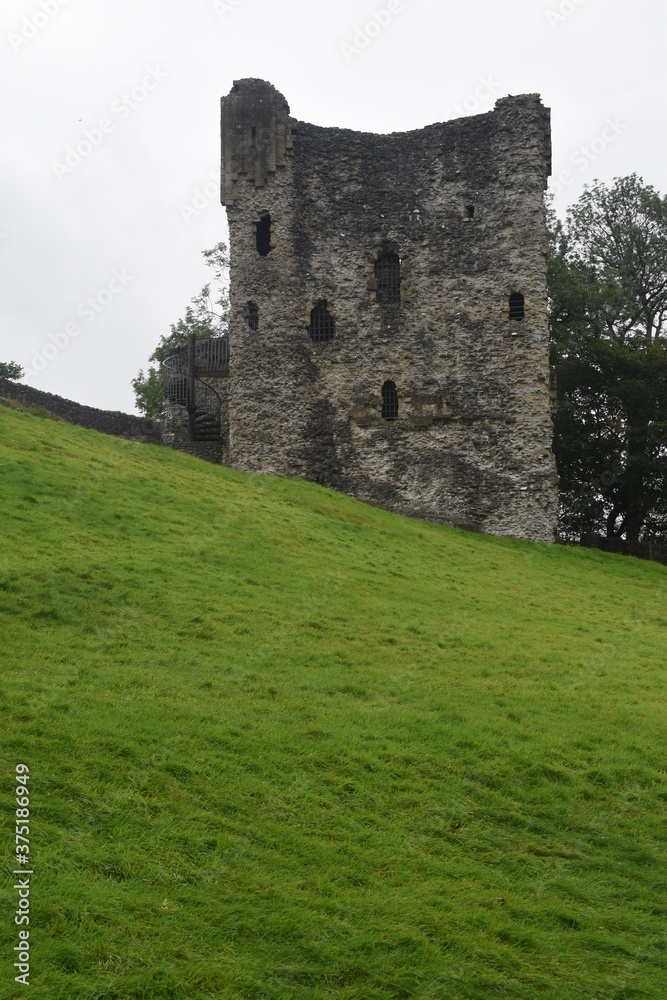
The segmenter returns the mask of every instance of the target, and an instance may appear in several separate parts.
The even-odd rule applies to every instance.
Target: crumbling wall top
[[[270,83],[257,79],[245,79],[234,82],[231,93],[221,99],[222,171],[221,180],[221,200],[223,205],[231,205],[235,199],[235,183],[240,175],[245,175],[252,179],[257,187],[262,187],[266,183],[268,175],[285,164],[286,151],[293,146],[293,123],[287,101]]]
[[[221,202],[228,207],[238,201],[238,179],[244,178],[260,188],[265,186],[270,175],[286,164],[288,154],[294,147],[297,130],[303,141],[301,155],[317,152],[323,160],[336,160],[335,170],[340,171],[339,159],[346,157],[372,159],[373,176],[398,160],[404,163],[431,162],[434,153],[443,155],[447,175],[463,175],[483,185],[489,178],[502,176],[503,181],[521,183],[521,178],[531,175],[545,188],[551,168],[550,111],[542,105],[539,94],[510,95],[498,100],[493,110],[483,114],[454,120],[403,133],[381,134],[362,133],[345,129],[325,128],[296,121],[290,115],[290,108],[284,96],[269,83],[258,78],[235,81],[230,93],[221,100],[222,167],[221,178]]]

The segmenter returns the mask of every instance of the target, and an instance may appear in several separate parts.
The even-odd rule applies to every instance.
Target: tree
[[[554,446],[560,477],[560,535],[571,541],[592,533],[634,544],[667,537],[667,201],[636,175],[616,179],[610,187],[596,181],[568,211],[565,224],[551,216],[551,258],[549,268],[549,294],[552,362],[557,373],[558,396]]]
[[[132,381],[137,409],[149,418],[159,418],[165,409],[162,388],[162,363],[175,347],[185,344],[190,334],[201,340],[222,336],[227,332],[229,316],[229,297],[227,283],[229,257],[226,245],[220,241],[215,247],[202,252],[206,265],[212,268],[217,287],[215,291],[211,292],[211,283],[207,283],[198,295],[194,296],[186,309],[184,317],[170,325],[170,332],[168,336],[161,335],[159,342],[149,359],[150,363],[145,374],[143,368]]]
[[[10,380],[19,380],[23,378],[24,374],[24,370],[22,366],[12,361],[8,362],[0,362],[0,377]]]

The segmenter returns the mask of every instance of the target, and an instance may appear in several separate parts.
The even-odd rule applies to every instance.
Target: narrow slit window
[[[375,263],[376,297],[377,302],[383,304],[395,304],[400,302],[401,266],[401,261],[397,254],[391,253],[381,254]]]
[[[269,213],[264,213],[256,224],[256,242],[257,250],[260,256],[267,256],[271,249],[271,217]]]
[[[386,420],[395,420],[398,416],[398,395],[395,383],[390,380],[386,380],[382,387],[382,417]]]
[[[464,211],[465,218],[470,219],[474,219],[475,210],[475,206],[471,203],[466,203]]]
[[[335,321],[333,316],[329,312],[327,306],[327,300],[320,300],[315,308],[311,311],[309,331],[311,339],[316,343],[328,341],[332,339],[335,335]]]
[[[525,314],[524,305],[524,297],[522,293],[515,292],[510,295],[509,302],[509,320],[523,320]]]
[[[257,305],[253,302],[248,302],[247,309],[248,324],[251,330],[256,331],[259,327],[259,314]]]

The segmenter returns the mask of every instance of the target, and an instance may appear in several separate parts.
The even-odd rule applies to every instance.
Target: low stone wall
[[[226,464],[227,452],[223,439],[211,441],[200,441],[190,442],[188,436],[188,416],[185,407],[175,404],[166,403],[164,417],[161,423],[161,440],[164,445],[216,464]]]
[[[633,556],[637,558],[655,561],[667,565],[667,543],[656,541],[629,543],[622,539],[611,539],[590,533],[581,536],[580,544],[582,547],[593,548],[612,553]]]
[[[182,441],[177,443],[171,443],[169,446],[176,450],[186,453],[192,456],[218,465],[222,464],[223,445],[221,441],[186,442]]]
[[[151,421],[145,418],[116,411],[107,411],[80,404],[53,394],[41,391],[20,383],[0,378],[0,399],[11,399],[26,407],[38,407],[73,424],[96,430],[111,435],[149,443],[162,443],[159,427]]]

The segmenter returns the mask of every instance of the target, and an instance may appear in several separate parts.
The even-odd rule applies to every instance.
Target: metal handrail
[[[196,377],[192,378],[188,372],[187,351],[180,348],[163,361],[163,393],[170,402],[182,405],[189,409],[195,409],[208,413],[219,423],[221,416],[221,399],[218,393],[207,383]]]
[[[194,383],[194,404],[197,410],[206,412],[211,415],[219,425],[221,418],[221,397],[211,386],[196,377]]]
[[[226,371],[229,366],[230,352],[228,336],[224,335],[220,337],[206,340],[199,340],[195,342],[195,367],[197,371],[205,372]],[[174,348],[168,359],[179,359],[187,368],[188,350],[188,345],[184,344]]]
[[[223,371],[228,368],[230,356],[229,340],[226,335],[221,337],[195,342],[195,365],[197,370],[210,372],[215,371]]]
[[[190,393],[189,393],[187,365],[187,356],[182,358],[175,354],[163,359],[163,394],[170,402],[185,406],[188,405]]]

